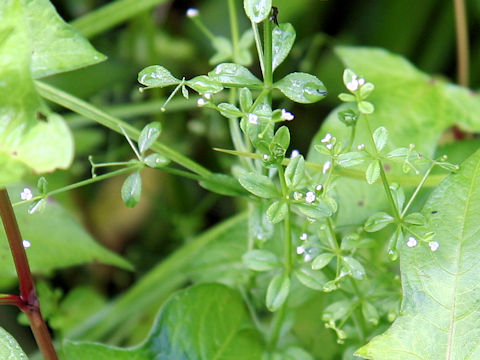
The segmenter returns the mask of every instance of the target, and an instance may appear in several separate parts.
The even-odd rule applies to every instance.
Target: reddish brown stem
[[[468,87],[469,83],[469,38],[468,33],[467,18],[466,13],[465,4],[464,0],[454,0],[455,14],[456,29],[457,39],[457,56],[458,78],[458,83],[463,86]]]
[[[48,328],[42,317],[40,308],[31,272],[18,225],[6,188],[0,188],[0,214],[5,230],[13,258],[19,281],[20,293],[19,297],[11,295],[3,297],[7,303],[18,306],[26,314],[29,319],[31,328],[40,350],[46,360],[59,360],[54,348]],[[0,297],[0,304],[2,302]]]

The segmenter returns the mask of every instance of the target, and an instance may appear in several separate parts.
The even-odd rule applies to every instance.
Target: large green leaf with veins
[[[25,250],[33,273],[47,274],[55,269],[92,262],[99,262],[114,265],[127,269],[131,269],[131,265],[120,257],[96,243],[93,239],[59,204],[49,200],[43,211],[31,214],[28,213],[29,205],[23,205],[15,207],[15,212],[23,239],[27,240],[31,245]],[[11,254],[3,227],[0,227],[0,277],[11,277],[16,275]],[[12,201],[19,200],[21,188],[17,187],[8,189]]]
[[[403,292],[403,300],[400,315],[387,332],[375,338],[356,353],[368,359],[388,360],[401,360],[420,359],[429,360],[480,359],[480,314],[478,310],[480,302],[480,224],[478,220],[480,215],[480,149],[462,164],[459,172],[448,177],[434,191],[421,212],[429,218],[430,230],[436,233],[434,240],[440,244],[438,250],[432,251],[425,243],[409,249],[405,243],[399,244]]]
[[[81,343],[67,342],[64,347],[65,356],[70,360],[111,359],[124,360],[165,360],[169,359],[182,360],[258,360],[262,359],[263,345],[260,340],[261,336],[254,329],[241,297],[237,292],[223,285],[217,284],[201,284],[181,291],[176,294],[165,304],[160,313],[152,331],[146,341],[137,347],[126,349],[120,349],[92,343]]]
[[[67,168],[73,159],[73,138],[68,128],[61,117],[50,112],[37,93],[33,79],[60,72],[74,69],[98,62],[105,57],[93,49],[90,44],[77,33],[75,29],[62,21],[48,0],[5,0],[0,3],[0,83],[0,153],[0,187],[20,180],[24,173],[30,170],[39,173],[52,171],[58,168]]]
[[[368,99],[375,105],[375,112],[368,117],[372,130],[384,125],[391,135],[384,151],[389,151],[399,147],[407,147],[412,143],[416,145],[416,150],[428,157],[434,156],[438,140],[443,131],[455,124],[467,130],[480,131],[480,96],[468,89],[460,87],[432,77],[418,70],[406,59],[382,49],[363,47],[337,47],[336,51],[344,65],[375,85],[375,89]],[[337,220],[339,225],[358,224],[363,222],[373,213],[388,206],[383,195],[379,195],[384,192],[379,184],[369,185],[364,181],[343,178],[338,181],[337,188],[342,190],[339,194],[339,212]],[[320,140],[329,132],[344,142],[349,140],[350,130],[338,118],[338,112],[347,109],[350,105],[344,104],[335,109],[327,118],[313,140],[308,160],[321,162],[326,159],[313,149],[314,144],[322,145]],[[364,118],[360,119],[357,126],[356,139],[353,149],[360,144],[369,144],[370,140]],[[391,164],[387,171],[387,177],[391,172],[401,176],[401,170]]]
[[[10,334],[0,327],[0,359],[5,360],[29,360],[25,354],[14,338]]]

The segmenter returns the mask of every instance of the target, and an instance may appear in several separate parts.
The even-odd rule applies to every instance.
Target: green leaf
[[[288,206],[286,202],[284,201],[276,201],[270,205],[267,210],[266,214],[268,219],[274,224],[275,224],[283,220],[284,220],[288,213]]]
[[[302,214],[310,218],[317,219],[321,219],[332,215],[332,209],[328,203],[322,201],[318,201],[312,204],[304,203],[295,203],[293,206]]]
[[[349,256],[345,256],[343,259],[345,265],[347,269],[352,275],[355,279],[362,280],[365,274],[365,270],[363,266],[359,261],[354,258]]]
[[[324,85],[317,77],[306,73],[294,72],[289,74],[274,84],[274,87],[281,91],[284,95],[293,101],[300,103],[314,103],[324,98],[328,94]]]
[[[250,89],[246,88],[241,88],[239,94],[239,99],[240,107],[243,112],[248,112],[253,104],[253,98]]]
[[[356,166],[364,162],[366,156],[364,153],[358,152],[346,152],[348,153],[344,153],[340,154],[337,158],[337,164],[343,167],[351,167]]]
[[[242,186],[247,190],[253,194],[260,197],[265,198],[276,198],[280,196],[279,192],[272,179],[264,175],[259,174],[254,172],[250,172],[242,175],[239,177],[239,181]]]
[[[388,225],[394,222],[394,218],[390,215],[384,212],[380,212],[371,216],[366,222],[364,226],[364,230],[368,232],[374,232],[378,231],[382,229]]]
[[[181,291],[176,294],[164,305],[150,334],[144,343],[136,347],[123,349],[92,343],[79,343],[68,341],[64,344],[64,352],[68,360],[83,360],[87,359],[104,360],[116,359],[121,360],[181,359],[204,360],[241,360],[246,359],[261,360],[265,345],[260,341],[261,336],[254,329],[241,297],[237,292],[223,285],[217,284],[201,284]]]
[[[386,128],[382,126],[375,130],[373,134],[373,138],[375,145],[375,146],[379,152],[384,148],[387,143],[388,139],[388,132]]]
[[[294,272],[296,277],[301,283],[307,287],[315,290],[322,291],[325,284],[327,283],[328,279],[325,274],[318,270],[312,270],[311,268],[302,266]]]
[[[349,300],[340,300],[335,302],[334,302],[326,307],[322,316],[322,320],[326,322],[333,320],[334,321],[338,320],[342,318],[347,314],[354,303]]]
[[[290,289],[290,279],[287,274],[283,273],[277,275],[271,279],[267,289],[266,299],[266,303],[267,309],[273,312],[278,310],[285,302],[288,296]]]
[[[219,92],[223,90],[223,86],[217,81],[205,75],[201,75],[193,78],[193,79],[186,81],[186,84],[195,91],[201,94],[209,93],[214,94]]]
[[[374,105],[370,102],[366,101],[360,101],[358,104],[358,109],[361,113],[366,114],[371,114],[373,113],[375,109]]]
[[[339,99],[344,102],[354,102],[356,101],[356,97],[354,95],[346,93],[340,93],[338,96]]]
[[[236,119],[243,116],[243,114],[235,105],[228,103],[222,103],[218,105],[218,106],[220,113],[227,118]]]
[[[144,68],[138,75],[138,82],[147,87],[145,88],[153,88],[160,87],[160,88],[179,84],[181,81],[173,76],[167,69],[162,66],[158,65],[154,65]]]
[[[373,326],[377,326],[379,321],[379,316],[378,312],[376,308],[372,303],[365,301],[362,304],[362,313],[366,321],[373,325]]]
[[[244,6],[245,12],[251,21],[255,23],[259,23],[265,20],[269,15],[271,11],[272,5],[272,0],[244,0]]]
[[[374,159],[368,166],[365,174],[366,180],[368,184],[374,184],[378,179],[380,175],[380,166],[378,161]]]
[[[305,176],[305,161],[302,155],[299,155],[290,160],[290,161],[286,168],[285,173],[285,179],[288,189],[294,189],[299,186],[299,185]]]
[[[421,226],[426,225],[426,221],[427,221],[426,217],[421,213],[417,213],[412,213],[408,215],[404,218],[404,222],[412,225],[416,225]]]
[[[210,72],[208,74],[210,78],[222,84],[227,87],[260,87],[263,83],[256,77],[244,66],[232,63],[223,63],[218,65]]]
[[[10,334],[0,327],[0,358],[7,360],[28,360],[26,355],[16,341]]]
[[[123,201],[127,207],[133,207],[137,205],[141,198],[142,184],[141,176],[139,171],[135,171],[135,172],[129,175],[124,182],[121,189],[121,196]]]
[[[312,265],[312,269],[315,270],[319,270],[323,268],[328,265],[335,256],[335,254],[331,253],[324,253],[319,255],[313,260]],[[342,244],[343,246],[343,241]]]
[[[117,255],[97,244],[91,236],[78,223],[73,217],[56,202],[48,201],[43,211],[32,214],[28,214],[29,204],[20,205],[15,207],[15,213],[23,238],[30,242],[31,246],[25,249],[33,274],[50,274],[53,270],[87,263],[98,262],[114,265],[126,269],[132,269],[131,265]],[[0,233],[0,277],[16,276],[15,269],[8,245],[6,236],[2,226]],[[19,195],[23,188],[17,185],[8,189],[10,198],[14,202],[20,199]]]
[[[251,250],[243,255],[242,259],[244,264],[250,269],[256,271],[269,271],[274,269],[279,266],[279,262],[276,255],[270,251],[264,250]]]
[[[216,51],[216,53],[209,59],[209,63],[213,65],[227,60],[232,57],[232,45],[229,39],[222,36],[217,36],[212,40],[212,44]]]
[[[138,142],[139,150],[142,155],[149,149],[158,138],[161,134],[162,126],[160,122],[153,122],[146,125],[142,130],[139,136]]]
[[[144,158],[144,163],[148,166],[152,168],[161,168],[167,166],[170,162],[170,160],[164,157],[157,153],[153,153]]]
[[[283,23],[278,26],[274,27],[272,34],[272,52],[273,50],[272,69],[274,70],[283,62],[288,55],[292,47],[295,40],[296,35],[294,27],[288,23]]]
[[[464,162],[459,173],[450,175],[433,191],[422,211],[425,216],[430,218],[429,225],[426,230],[435,231],[434,241],[441,245],[433,252],[428,245],[422,243],[411,249],[403,242],[397,247],[400,251],[403,297],[400,315],[388,330],[357,351],[358,355],[371,359],[473,359],[480,358],[480,350],[477,336],[470,336],[480,327],[480,315],[478,311],[478,296],[477,285],[480,280],[480,234],[478,230],[478,210],[480,206],[480,150]],[[424,340],[435,339],[434,346]],[[433,216],[431,211],[438,211]]]
[[[103,61],[107,58],[95,50],[87,40],[72,26],[64,22],[48,0],[28,1],[19,1],[5,0],[0,6],[0,12],[3,20],[7,19],[16,23],[15,32],[24,33],[28,41],[28,45],[31,50],[31,58],[30,67],[32,75],[36,79],[58,73],[77,69]],[[6,14],[12,7],[16,7],[20,10],[11,18]]]
[[[279,146],[283,151],[283,155],[284,155],[289,146],[290,142],[290,133],[288,127],[284,126],[281,126],[276,132],[273,139],[273,142]]]

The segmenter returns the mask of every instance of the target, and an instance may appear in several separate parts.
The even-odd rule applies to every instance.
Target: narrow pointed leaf
[[[283,220],[287,216],[288,210],[288,206],[286,202],[284,201],[277,201],[273,203],[272,203],[267,210],[266,214],[268,219],[273,223],[275,224]]]
[[[140,153],[143,154],[149,149],[158,138],[161,134],[162,126],[160,122],[153,122],[146,125],[142,130],[140,134],[138,142],[139,148]]]
[[[267,309],[273,312],[278,310],[285,302],[288,296],[290,289],[290,278],[285,274],[278,274],[271,280],[267,289],[266,302]]]
[[[279,192],[272,179],[264,175],[259,174],[252,172],[251,173],[243,174],[239,179],[240,184],[247,190],[257,196],[264,198],[274,198],[279,196]]]
[[[434,240],[440,245],[435,252],[425,244],[420,244],[411,249],[404,243],[398,246],[400,251],[403,294],[403,299],[400,315],[388,330],[357,351],[357,354],[368,359],[380,360],[389,359],[400,360],[417,359],[434,360],[475,359],[480,358],[478,330],[480,326],[479,297],[478,284],[480,280],[480,237],[478,217],[480,206],[480,151],[478,151],[461,165],[459,173],[450,175],[434,191],[421,212],[430,219],[430,226],[427,230],[435,231]],[[437,211],[434,216],[431,211]]]
[[[142,185],[140,173],[137,171],[128,176],[123,185],[121,189],[121,196],[123,201],[127,207],[133,207],[137,205],[140,200],[142,188]]]

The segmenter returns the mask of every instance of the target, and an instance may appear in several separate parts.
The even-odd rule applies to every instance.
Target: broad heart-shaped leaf
[[[48,201],[43,212],[28,214],[29,205],[25,204],[15,207],[15,212],[22,236],[32,244],[26,250],[31,268],[34,273],[48,274],[53,270],[70,266],[93,262],[98,262],[115,265],[127,269],[131,269],[131,265],[117,255],[109,251],[98,244],[91,237],[61,206],[53,201]],[[15,270],[3,227],[0,228],[0,277],[10,277],[15,275]],[[9,188],[9,194],[12,202],[20,200],[19,195],[23,187],[16,186]]]
[[[436,234],[434,240],[440,244],[438,250],[433,251],[424,243],[410,249],[405,243],[399,244],[403,293],[403,299],[400,315],[386,333],[376,337],[368,344],[358,350],[357,354],[369,359],[389,360],[438,359],[480,359],[480,313],[477,308],[480,301],[480,291],[478,285],[480,281],[480,224],[478,220],[480,211],[480,151],[478,151],[461,165],[459,173],[450,175],[433,192],[421,212],[429,218],[430,228]]]
[[[0,359],[9,360],[28,360],[26,355],[16,341],[10,334],[0,327]]]
[[[247,15],[252,22],[259,23],[263,21],[267,18],[271,11],[272,7],[272,0],[244,0],[244,8]]]
[[[21,3],[27,26],[23,28],[18,26],[15,31],[21,31],[27,33],[31,49],[31,71],[34,78],[40,78],[58,73],[72,70],[91,65],[106,60],[106,56],[96,51],[88,41],[72,26],[64,22],[58,14],[49,0],[37,0],[33,1],[29,0],[13,0],[13,2]],[[12,2],[11,0],[5,0],[3,6]]]
[[[273,52],[272,67],[274,71],[285,59],[288,55],[292,47],[295,40],[296,34],[294,27],[288,23],[283,23],[278,27],[274,27],[272,34],[272,50]]]
[[[237,292],[223,285],[207,283],[191,287],[176,294],[163,306],[152,331],[146,341],[137,347],[126,349],[114,348],[99,344],[66,342],[64,348],[67,360],[108,360],[112,359],[121,360],[150,360],[154,359],[197,360],[261,360],[264,347],[260,340],[261,336],[255,331],[241,297]]]
[[[67,168],[71,162],[73,155],[73,138],[60,116],[51,114],[45,106],[36,91],[31,72],[32,56],[32,35],[27,31],[29,26],[24,1],[12,1],[8,0],[0,3],[0,11],[2,18],[0,25],[0,33],[4,32],[8,33],[0,44],[0,97],[2,101],[0,105],[0,170],[0,186],[19,181],[24,173],[29,169],[38,172],[44,172],[51,171],[57,168]]]
[[[138,77],[138,82],[146,86],[146,88],[166,87],[167,86],[176,85],[180,83],[180,80],[174,77],[167,69],[162,66],[158,65],[153,65],[145,68],[139,72]]]
[[[300,103],[314,103],[324,98],[327,94],[325,86],[316,76],[305,73],[296,72],[289,74],[274,84],[274,87],[281,91],[284,95],[293,101]]]
[[[437,80],[415,68],[408,60],[380,48],[357,47],[339,47],[336,51],[345,66],[375,85],[375,89],[368,99],[375,107],[375,112],[368,117],[372,130],[384,125],[391,136],[383,151],[387,152],[399,147],[407,147],[413,142],[416,146],[415,150],[427,157],[434,157],[437,142],[444,130],[455,124],[469,130],[480,131],[480,96],[464,88]],[[343,189],[338,193],[339,205],[337,225],[360,224],[375,212],[388,208],[384,196],[379,196],[383,191],[380,184],[367,185],[363,180],[340,178],[336,187]],[[308,160],[321,162],[325,159],[313,150],[314,144],[321,144],[320,140],[329,132],[342,141],[348,141],[351,129],[346,127],[338,118],[338,113],[351,107],[348,103],[337,108],[330,114],[313,140]],[[370,144],[364,119],[360,118],[358,122],[356,133],[356,140],[353,148],[360,144]],[[391,166],[391,171],[398,175],[402,174],[401,169]]]

